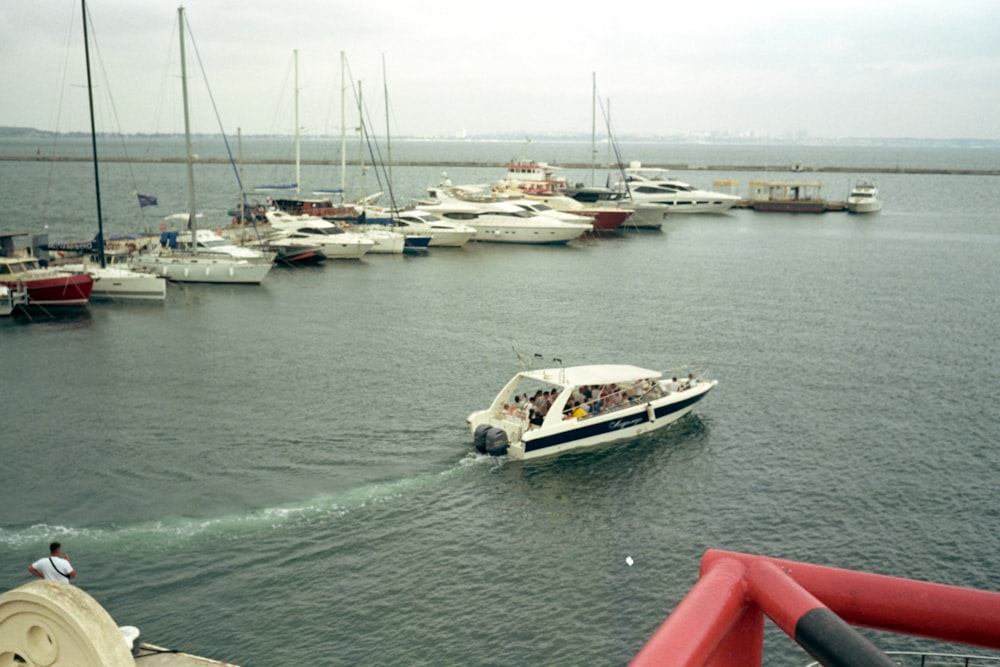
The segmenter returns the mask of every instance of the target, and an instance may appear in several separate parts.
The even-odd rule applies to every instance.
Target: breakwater
[[[708,164],[704,165],[659,163],[643,163],[643,168],[659,168],[677,171],[777,172],[804,173],[847,173],[1000,176],[1000,169],[888,167],[808,166],[796,165],[795,169],[775,165],[755,164]],[[397,160],[392,164],[396,167],[434,167],[438,168],[495,167],[503,169],[507,162],[456,160]],[[0,156],[0,162],[91,162],[92,156],[16,156]],[[110,156],[101,158],[101,162],[182,164],[187,161],[185,157],[131,157]],[[272,165],[294,165],[296,160],[285,158],[256,158],[243,160],[243,164]],[[342,163],[338,159],[301,159],[300,164],[304,166],[338,166]],[[201,157],[195,159],[195,164],[229,164],[229,158]],[[562,169],[592,169],[589,163],[570,163],[559,164]],[[348,160],[346,166],[359,166],[360,162]],[[601,165],[602,170],[609,168]]]

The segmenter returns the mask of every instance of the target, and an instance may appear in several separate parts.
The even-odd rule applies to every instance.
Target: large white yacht
[[[590,225],[568,223],[549,217],[530,212],[510,203],[489,195],[477,195],[473,190],[456,188],[446,185],[428,187],[428,198],[419,202],[419,208],[440,216],[446,220],[472,226],[476,231],[474,241],[528,244],[566,244],[590,230]]]
[[[656,207],[668,213],[722,213],[727,211],[739,201],[738,196],[717,192],[700,190],[691,185],[668,176],[668,170],[656,168],[642,168],[640,163],[635,162],[625,170],[625,183],[620,185],[626,187],[631,200],[636,208]]]
[[[283,232],[285,239],[303,241],[319,247],[327,259],[359,259],[374,249],[375,241],[364,234],[344,231],[339,225],[316,216],[306,215],[295,215],[273,208],[265,213],[266,219],[273,229]]]

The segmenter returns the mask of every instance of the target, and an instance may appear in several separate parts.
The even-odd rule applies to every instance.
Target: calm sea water
[[[629,661],[696,580],[700,556],[707,548],[722,548],[1000,591],[997,434],[1000,429],[1000,228],[997,177],[890,174],[879,177],[886,208],[873,216],[764,214],[747,211],[671,218],[660,233],[629,233],[552,248],[475,245],[414,258],[381,256],[305,269],[275,269],[261,287],[171,286],[164,305],[96,304],[71,317],[0,320],[0,455],[6,475],[0,513],[0,591],[28,581],[26,568],[54,538],[62,541],[79,573],[77,581],[122,624],[137,625],[148,641],[245,665],[620,665]],[[690,417],[649,437],[607,448],[524,464],[474,455],[464,420],[519,369],[514,350],[572,364],[614,362],[699,372],[721,382]],[[6,200],[0,229],[35,231],[46,225],[52,239],[87,238],[95,232],[90,165],[0,162]],[[108,233],[156,227],[160,216],[185,209],[183,166],[108,164],[102,170]],[[863,167],[898,161],[894,151],[807,148],[780,159],[818,165],[859,165],[858,174],[822,175],[829,198],[842,198]],[[237,190],[227,166],[198,167],[199,208],[220,226]],[[810,658],[769,624],[765,664],[802,665]],[[925,149],[916,167],[981,167],[994,156]],[[412,198],[439,178],[439,169],[396,169],[397,197]],[[686,147],[691,164],[746,164],[746,153]],[[454,182],[487,182],[503,176],[495,167],[455,170]],[[698,170],[677,175],[705,187],[716,179],[767,176]],[[261,164],[244,172],[249,183],[293,179]],[[302,180],[317,188],[340,178],[327,167],[311,167]],[[465,159],[466,144],[426,145],[443,159]],[[649,161],[677,162],[675,147],[644,147]],[[135,210],[133,189],[161,197],[158,209]],[[482,159],[500,161],[527,151],[486,145]],[[917,640],[872,634],[883,647],[912,647]],[[537,159],[584,161],[567,155],[531,146]]]

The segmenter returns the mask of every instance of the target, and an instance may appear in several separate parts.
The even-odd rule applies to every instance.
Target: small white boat
[[[852,213],[872,213],[881,210],[882,206],[877,186],[875,182],[870,180],[862,180],[857,183],[851,191],[847,199],[846,204],[847,210]]]
[[[527,370],[517,374],[506,384],[487,409],[471,413],[466,419],[478,451],[495,455],[508,455],[517,459],[529,459],[636,437],[664,427],[689,413],[695,404],[717,385],[717,381],[694,378],[664,380],[660,372],[629,365],[587,365]]]

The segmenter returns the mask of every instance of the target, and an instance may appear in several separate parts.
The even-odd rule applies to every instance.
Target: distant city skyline
[[[295,70],[292,51],[298,51],[299,125],[302,136],[337,135],[341,124],[341,51],[348,57],[344,123],[355,131],[360,88],[370,131],[385,134],[385,92],[389,92],[389,131],[398,136],[452,137],[590,135],[592,126],[602,138],[608,115],[616,136],[730,138],[805,141],[850,138],[1000,139],[1000,4],[983,0],[967,0],[944,4],[846,1],[802,6],[789,0],[703,5],[660,3],[616,21],[604,20],[617,11],[599,4],[570,8],[514,0],[482,15],[453,0],[430,0],[420,3],[298,1],[282,7],[266,0],[244,0],[237,11],[221,0],[196,0],[186,9],[190,35],[188,59],[194,131],[220,132],[214,108],[226,134],[281,135],[294,133]],[[176,0],[87,0],[93,28],[91,47],[99,130],[111,132],[156,134],[182,132]],[[37,0],[0,4],[0,81],[6,102],[0,110],[0,126],[83,132],[88,126],[79,0]],[[595,79],[598,111],[592,117]]]

